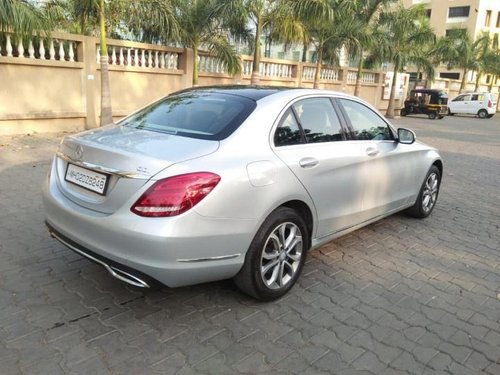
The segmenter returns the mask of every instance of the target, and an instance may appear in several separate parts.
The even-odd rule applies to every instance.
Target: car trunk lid
[[[114,212],[121,207],[148,181],[161,171],[176,163],[204,156],[214,152],[218,149],[220,142],[183,137],[116,125],[112,125],[99,129],[64,138],[58,150],[56,160],[57,180],[60,188],[67,198],[77,204],[101,213],[109,214]]]

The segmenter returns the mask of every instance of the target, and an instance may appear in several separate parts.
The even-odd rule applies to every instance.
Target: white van
[[[461,114],[467,114],[476,115],[480,118],[491,118],[496,112],[496,108],[497,104],[494,95],[487,93],[468,93],[459,95],[450,101],[448,103],[448,115]]]

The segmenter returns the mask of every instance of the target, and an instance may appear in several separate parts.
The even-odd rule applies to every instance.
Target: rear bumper
[[[158,283],[158,281],[138,271],[109,259],[108,259],[85,248],[60,233],[52,227],[46,222],[47,227],[50,235],[75,252],[102,266],[114,277],[133,286],[144,288],[148,288]]]
[[[46,222],[51,234],[72,250],[106,267],[110,273],[115,272],[115,277],[132,284],[131,280],[145,287],[156,281],[170,287],[176,287],[231,278],[239,271],[244,262],[245,255],[254,235],[257,223],[253,220],[207,218],[198,214],[193,210],[173,218],[142,218],[132,213],[126,207],[110,215],[101,214],[77,205],[64,196],[52,178],[43,186],[43,200]]]

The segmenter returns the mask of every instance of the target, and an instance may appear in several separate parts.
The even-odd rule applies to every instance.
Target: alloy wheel
[[[298,270],[303,253],[303,246],[302,235],[299,227],[295,224],[291,222],[286,222],[279,225],[271,232],[266,241],[262,253],[260,265],[260,272],[262,280],[267,287],[271,289],[279,289],[284,287],[291,281]]]
[[[439,187],[439,179],[436,173],[431,173],[428,177],[426,181],[422,196],[422,207],[423,211],[427,213],[431,211],[436,201]]]

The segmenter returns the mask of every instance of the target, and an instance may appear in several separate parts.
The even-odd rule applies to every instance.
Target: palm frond
[[[240,57],[236,53],[234,48],[224,36],[220,35],[210,35],[208,39],[205,41],[209,49],[210,54],[216,57],[221,63],[227,72],[231,74],[237,74],[241,72],[241,61]]]
[[[48,32],[50,29],[50,25],[48,20],[42,11],[26,1],[16,0],[0,0],[0,33],[13,32],[22,37],[34,34],[42,34]]]

